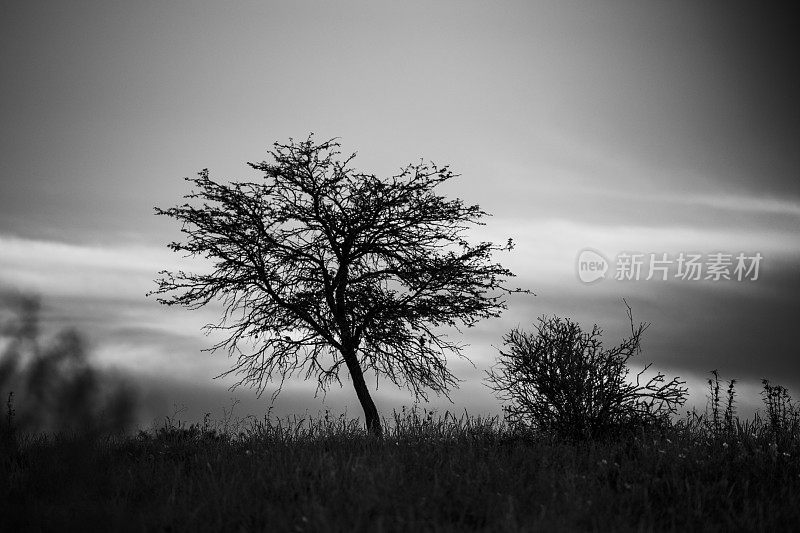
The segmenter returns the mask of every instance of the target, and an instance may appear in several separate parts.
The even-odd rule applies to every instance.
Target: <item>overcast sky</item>
[[[216,178],[253,179],[245,162],[262,160],[273,142],[315,134],[319,140],[340,136],[344,151],[358,151],[357,168],[387,176],[421,158],[449,165],[462,176],[442,191],[480,205],[495,216],[475,236],[517,241],[515,252],[498,258],[518,273],[516,284],[532,289],[538,296],[511,299],[507,314],[466,333],[475,368],[455,360],[453,368],[465,382],[450,409],[497,412],[499,405],[479,382],[508,327],[529,325],[540,314],[557,314],[604,327],[611,344],[627,331],[622,296],[633,306],[636,319],[650,322],[642,356],[667,373],[684,376],[702,405],[702,381],[714,367],[726,378],[738,378],[754,406],[760,378],[767,377],[800,391],[800,363],[793,334],[800,315],[800,115],[799,34],[789,13],[737,3],[661,2],[178,2],[4,2],[0,8],[0,282],[3,292],[25,291],[42,294],[48,324],[78,326],[90,337],[98,365],[130,371],[145,388],[171,391],[168,400],[199,411],[222,408],[233,380],[210,380],[228,366],[224,356],[198,352],[210,343],[199,328],[215,318],[215,308],[194,313],[163,308],[145,296],[158,270],[182,266],[164,247],[178,233],[173,221],[153,216],[153,206],[173,206],[187,191],[183,178],[207,167]],[[668,281],[642,280],[615,280],[620,252],[677,256],[682,252],[700,254],[707,265],[711,253],[762,255],[757,279],[693,281],[677,278],[673,262]],[[283,412],[332,406],[361,414],[350,388],[330,392],[325,405],[300,383],[289,388],[275,405]],[[576,273],[576,257],[586,247],[599,252],[610,264],[606,279],[585,285]],[[408,394],[381,386],[376,400],[384,413],[412,401]],[[244,390],[242,403],[253,413],[267,405]]]

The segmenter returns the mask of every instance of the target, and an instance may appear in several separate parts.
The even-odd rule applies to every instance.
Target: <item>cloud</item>
[[[606,331],[605,342],[616,343],[628,332],[621,297],[633,305],[635,319],[653,323],[645,337],[643,359],[669,375],[681,375],[700,385],[691,391],[695,405],[703,405],[703,384],[709,370],[716,368],[725,376],[741,379],[745,391],[763,377],[800,376],[800,368],[792,357],[792,328],[800,313],[794,294],[800,293],[795,271],[800,252],[795,232],[778,230],[769,232],[746,226],[658,226],[591,223],[561,218],[525,219],[494,217],[476,231],[473,237],[503,242],[511,235],[518,247],[496,258],[519,275],[510,283],[534,290],[538,296],[520,295],[509,297],[509,309],[501,318],[486,321],[463,331],[462,341],[471,345],[465,351],[477,367],[453,358],[450,363],[457,376],[467,381],[452,395],[457,406],[480,412],[498,412],[499,404],[482,384],[483,371],[493,364],[503,333],[516,326],[528,327],[541,314],[569,316],[588,327],[597,322]],[[236,382],[233,376],[212,382],[212,378],[230,368],[225,353],[211,355],[200,350],[213,344],[215,338],[202,336],[201,326],[219,319],[219,310],[213,306],[196,311],[161,306],[143,295],[154,287],[153,278],[158,270],[203,267],[198,262],[185,264],[169,250],[139,245],[97,246],[66,244],[0,236],[0,286],[15,286],[43,294],[42,326],[54,332],[66,326],[78,327],[86,333],[96,367],[105,372],[121,371],[132,375],[140,383],[162,383],[154,397],[167,398],[155,412],[180,400],[176,391],[205,390],[212,398],[228,398],[226,389]],[[765,259],[759,281],[749,283],[675,280],[627,282],[606,279],[587,286],[578,279],[576,268],[577,253],[585,247],[595,248],[611,259],[621,250],[673,254],[683,251],[761,252]],[[309,385],[294,379],[286,384],[281,405],[306,409],[321,405]],[[410,395],[381,382],[376,396],[383,409],[412,402]],[[328,405],[349,406],[353,415],[361,412],[352,400],[349,382],[344,379],[344,390],[332,389]],[[432,399],[432,405],[445,409],[455,407],[444,399]],[[254,397],[254,391],[239,391],[240,398]],[[262,400],[244,401],[255,410]],[[756,406],[758,397],[744,400]],[[186,397],[200,398],[199,391]],[[458,339],[460,332],[447,332]]]
[[[217,319],[214,306],[197,312],[162,307],[153,299],[144,295],[155,288],[154,279],[162,269],[199,269],[204,267],[199,261],[182,260],[165,248],[138,245],[100,246],[68,244],[19,238],[0,235],[0,292],[7,295],[22,292],[42,295],[41,325],[51,334],[65,327],[76,327],[85,332],[98,354],[97,362],[102,368],[143,369],[154,370],[173,367],[171,371],[189,373],[196,379],[214,373],[219,365],[208,364],[209,357],[196,356],[201,349],[214,340],[202,336],[200,327]]]
[[[621,189],[583,187],[579,189],[581,194],[594,197],[611,198],[656,206],[661,210],[670,210],[678,206],[695,206],[737,212],[746,215],[780,215],[792,217],[796,219],[800,218],[800,201],[792,198],[787,199],[783,198],[735,195],[727,193],[712,194],[695,192],[689,192],[682,194],[677,194],[666,191],[644,193]]]
[[[783,263],[800,261],[800,241],[795,230],[765,230],[744,225],[724,227],[680,224],[654,225],[615,223],[597,223],[559,218],[529,219],[504,217],[496,217],[488,220],[487,225],[475,229],[474,238],[502,243],[511,236],[516,246],[513,252],[497,255],[496,259],[506,265],[520,277],[512,283],[522,284],[535,291],[543,285],[559,285],[561,289],[579,284],[576,269],[578,254],[586,248],[594,249],[613,261],[616,255],[622,252],[638,252],[646,255],[666,253],[673,261],[680,252],[708,254],[720,252],[732,254],[744,253],[748,256],[758,253],[762,253],[764,270],[779,262]],[[604,291],[603,284],[595,290]]]
[[[56,296],[75,296],[141,300],[148,291],[155,288],[153,280],[159,270],[174,269],[180,264],[185,268],[203,268],[198,261],[183,260],[179,262],[176,255],[163,247],[124,243],[116,246],[102,245],[81,245],[0,235],[0,281],[15,288]]]

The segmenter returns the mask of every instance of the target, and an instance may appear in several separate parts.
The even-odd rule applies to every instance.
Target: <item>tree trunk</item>
[[[370,433],[378,437],[382,437],[382,427],[379,415],[375,404],[368,390],[360,364],[354,351],[349,351],[349,353],[343,353],[344,358],[350,374],[358,398],[364,412],[367,428]]]

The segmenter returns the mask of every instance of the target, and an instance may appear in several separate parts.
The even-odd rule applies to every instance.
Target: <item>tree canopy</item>
[[[208,259],[214,266],[208,273],[161,272],[156,293],[163,304],[198,308],[217,300],[225,307],[220,323],[206,327],[224,332],[226,338],[209,349],[225,349],[236,361],[228,373],[240,375],[240,382],[262,390],[272,378],[282,381],[293,374],[315,379],[323,391],[333,382],[341,384],[340,371],[346,368],[365,413],[368,429],[380,435],[380,418],[363,377],[369,371],[426,399],[426,390],[444,394],[459,381],[447,367],[447,353],[462,355],[462,345],[449,339],[442,327],[471,326],[481,319],[498,316],[505,307],[504,295],[520,289],[507,289],[503,282],[514,274],[492,259],[492,253],[513,248],[511,240],[501,247],[490,242],[469,243],[464,233],[488,214],[478,207],[436,194],[433,189],[456,176],[448,167],[422,162],[404,167],[398,174],[385,179],[351,168],[355,154],[343,158],[336,139],[318,143],[310,136],[301,142],[275,143],[268,161],[248,164],[264,174],[261,181],[222,183],[212,179],[207,169],[187,180],[194,186],[183,205],[155,211],[179,221],[186,240],[169,244],[171,250]]]

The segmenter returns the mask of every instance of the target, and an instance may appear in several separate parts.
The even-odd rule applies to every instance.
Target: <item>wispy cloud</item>
[[[102,245],[79,245],[19,238],[0,235],[0,289],[6,292],[39,295],[43,300],[42,322],[53,330],[69,326],[85,330],[98,345],[102,365],[115,362],[131,369],[159,368],[158,359],[170,354],[171,362],[180,362],[189,351],[193,356],[207,340],[200,333],[201,326],[215,319],[213,311],[190,313],[186,311],[167,309],[145,295],[155,288],[154,278],[161,269],[190,269],[204,268],[200,261],[182,259],[166,248],[136,244],[112,246]],[[127,357],[135,352],[148,356]]]
[[[507,255],[496,257],[520,276],[513,283],[534,290],[539,296],[511,299],[509,311],[499,320],[489,321],[465,332],[464,341],[471,345],[467,352],[478,367],[456,364],[465,387],[453,399],[492,411],[498,407],[480,384],[484,369],[491,364],[504,330],[529,323],[538,315],[555,313],[573,317],[588,326],[596,322],[609,331],[609,343],[626,333],[620,297],[627,297],[634,306],[637,318],[654,323],[646,341],[647,358],[666,371],[688,376],[698,384],[712,367],[738,378],[761,378],[748,369],[754,350],[761,350],[759,371],[768,376],[793,372],[795,364],[784,357],[791,335],[788,325],[797,313],[797,304],[781,289],[795,284],[790,275],[800,252],[794,232],[742,227],[657,226],[591,223],[564,219],[517,219],[496,217],[477,229],[474,237],[502,242],[512,236],[518,247]],[[158,270],[203,267],[201,263],[184,260],[162,247],[140,245],[92,246],[0,236],[0,286],[42,295],[45,306],[43,318],[56,325],[78,325],[89,333],[97,364],[104,369],[121,368],[145,377],[167,376],[187,390],[191,384],[211,384],[211,378],[229,368],[225,355],[210,356],[199,351],[213,342],[201,334],[201,326],[219,319],[213,308],[195,312],[161,306],[144,295],[155,287],[153,280]],[[705,283],[624,283],[608,280],[592,287],[581,284],[574,269],[578,251],[590,246],[611,256],[621,250],[637,250],[642,252],[719,251],[761,252],[770,268],[757,283],[746,286]],[[379,397],[400,404],[411,399],[383,386]],[[290,395],[307,390],[301,383],[288,384]],[[236,382],[232,378],[209,385],[222,389]],[[311,391],[304,406],[317,405]],[[335,394],[330,397],[345,401],[350,396]],[[446,400],[434,403],[447,408]]]
[[[678,206],[696,206],[713,209],[740,212],[749,215],[782,215],[800,218],[800,199],[785,199],[770,197],[749,196],[726,194],[706,194],[691,192],[676,194],[664,191],[656,193],[652,192],[643,193],[626,190],[602,188],[582,188],[581,194],[596,197],[614,198],[643,203],[650,205],[659,205],[661,209],[669,209]]]
[[[163,247],[124,244],[119,246],[97,245],[80,245],[0,235],[0,281],[18,289],[45,293],[50,295],[91,297],[96,296],[132,299],[142,299],[145,293],[153,288],[152,281],[157,271],[174,266],[176,262],[176,257]]]
[[[611,258],[619,252],[666,253],[672,255],[682,252],[717,253],[762,253],[767,263],[794,261],[800,256],[800,242],[795,231],[769,230],[749,227],[745,224],[735,227],[726,227],[673,224],[669,225],[654,225],[592,222],[557,218],[533,219],[496,217],[489,220],[486,226],[476,228],[475,237],[503,243],[510,236],[517,245],[511,253],[498,257],[523,279],[549,283],[576,284],[575,265],[579,251],[590,247]]]

